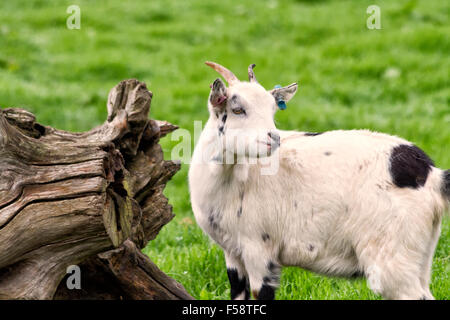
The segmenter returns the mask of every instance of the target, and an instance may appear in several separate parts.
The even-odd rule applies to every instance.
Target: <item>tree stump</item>
[[[163,193],[166,182],[181,168],[179,163],[165,160],[158,140],[178,127],[166,122],[148,119],[152,94],[142,82],[133,79],[122,81],[110,91],[107,104],[108,117],[104,124],[85,133],[72,133],[44,126],[36,122],[35,116],[26,110],[14,108],[0,110],[0,299],[193,299],[182,286],[159,270],[140,250],[151,240],[155,238],[161,228],[173,218],[172,209]],[[81,289],[68,289],[66,285],[67,267],[76,264],[81,268]]]

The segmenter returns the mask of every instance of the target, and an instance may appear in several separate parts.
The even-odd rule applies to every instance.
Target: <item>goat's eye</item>
[[[246,111],[242,108],[234,108],[236,109],[232,109],[232,112],[235,114],[244,114],[245,112]]]

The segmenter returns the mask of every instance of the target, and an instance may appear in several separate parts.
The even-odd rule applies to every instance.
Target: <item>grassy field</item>
[[[134,77],[145,82],[154,93],[150,117],[167,120],[191,131],[195,120],[207,120],[206,103],[210,84],[218,75],[202,63],[206,60],[216,61],[232,69],[240,78],[245,79],[247,66],[255,62],[258,81],[267,88],[299,81],[299,91],[286,111],[277,113],[276,119],[278,128],[317,131],[337,129],[367,128],[401,136],[415,143],[429,154],[440,168],[450,168],[450,110],[449,61],[450,43],[449,2],[440,0],[414,1],[340,0],[256,1],[244,0],[207,2],[203,0],[181,1],[87,1],[14,0],[0,2],[0,107],[24,107],[35,113],[39,122],[66,130],[83,131],[103,122],[106,116],[105,106],[108,90],[121,80]],[[228,299],[229,290],[223,254],[196,226],[191,209],[187,184],[187,164],[167,186],[166,193],[177,215],[144,250],[164,271],[182,283],[193,296],[200,299]],[[380,299],[368,289],[363,279],[352,281],[323,277],[299,269],[287,268],[283,272],[277,299]],[[450,222],[446,218],[434,261],[431,290],[437,299],[450,299]],[[366,25],[366,7],[375,3],[381,7],[381,30],[367,30]],[[67,7],[75,3],[81,7],[81,30],[66,29]],[[167,157],[177,142],[168,137],[161,141]]]

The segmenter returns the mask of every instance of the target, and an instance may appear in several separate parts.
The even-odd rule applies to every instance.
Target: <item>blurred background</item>
[[[286,110],[275,115],[278,128],[288,130],[319,131],[362,128],[398,135],[415,143],[429,154],[440,168],[450,168],[450,90],[449,81],[450,59],[450,2],[439,0],[411,1],[320,0],[218,1],[190,0],[139,1],[103,0],[77,1],[15,0],[0,2],[0,107],[23,107],[35,113],[40,123],[71,131],[84,131],[102,123],[106,117],[106,102],[108,91],[122,79],[135,78],[144,81],[154,94],[150,116],[155,119],[166,120],[192,132],[194,119],[206,122],[208,114],[206,105],[210,84],[218,75],[204,64],[205,59],[215,61],[229,68],[241,79],[247,79],[247,66],[256,63],[255,72],[259,82],[269,90],[276,84],[286,85],[298,80],[299,91]],[[200,299],[228,299],[229,287],[222,251],[207,238],[196,225],[191,210],[187,185],[188,164],[184,164],[181,171],[169,183],[165,192],[174,208],[176,216],[144,250],[161,269],[182,283],[193,296]],[[378,299],[361,279],[351,281],[324,277],[294,268],[286,268],[283,273],[277,299]],[[433,266],[432,293],[439,299],[448,299],[450,295],[450,223],[446,218]],[[371,4],[380,7],[381,29],[369,29],[366,23],[370,15],[366,11]],[[80,29],[69,29],[66,23],[71,14],[66,11],[70,5],[80,6]],[[161,141],[168,159],[174,145],[178,143],[169,136]]]

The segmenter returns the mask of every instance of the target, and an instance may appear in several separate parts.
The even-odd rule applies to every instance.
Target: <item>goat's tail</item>
[[[450,202],[450,170],[447,170],[443,172],[442,179],[442,183],[441,190],[443,194],[444,198],[447,202],[447,214],[449,214]]]
[[[443,180],[442,191],[444,195],[444,197],[446,197],[449,202],[450,200],[450,170],[447,170],[443,172]]]

